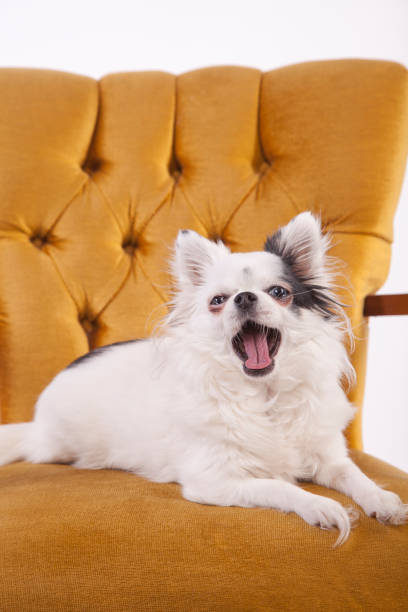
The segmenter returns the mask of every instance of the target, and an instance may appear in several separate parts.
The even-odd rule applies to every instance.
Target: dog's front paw
[[[335,528],[339,529],[339,536],[334,546],[342,545],[349,536],[352,525],[358,519],[358,512],[352,508],[344,508],[341,504],[330,498],[314,495],[313,500],[309,502],[308,507],[304,508],[301,514],[305,521],[312,525],[320,527],[322,529],[330,529]]]
[[[380,523],[397,525],[404,524],[408,519],[408,504],[404,504],[399,497],[399,496],[392,492],[377,488],[377,490],[371,495],[369,500],[362,506],[367,515],[376,518]]]

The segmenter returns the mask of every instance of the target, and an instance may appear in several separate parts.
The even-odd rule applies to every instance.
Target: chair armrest
[[[401,315],[408,315],[408,294],[391,294],[387,295],[371,295],[366,297],[364,305],[364,316]]]

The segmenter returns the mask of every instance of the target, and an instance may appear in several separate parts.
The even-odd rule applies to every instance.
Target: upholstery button
[[[34,235],[30,237],[30,241],[31,241],[33,245],[39,249],[42,249],[44,246],[48,241],[48,237],[46,234],[42,236],[40,235]]]
[[[217,232],[212,232],[208,233],[208,239],[214,242],[216,242],[220,241],[224,243],[225,243],[224,239],[223,239],[222,235]]]
[[[79,322],[87,338],[90,350],[95,347],[98,333],[99,326],[97,320],[92,318],[92,315],[88,314],[83,314],[85,315],[79,316]]]
[[[135,252],[138,248],[139,247],[138,240],[135,238],[125,240],[122,244],[122,247],[125,252],[130,256],[134,256]]]
[[[94,323],[88,319],[83,319],[81,322],[81,324],[84,330],[87,334],[89,334],[93,332],[95,327]]]
[[[100,171],[101,168],[103,164],[102,160],[97,158],[95,158],[86,161],[83,167],[84,172],[91,175],[99,171]]]
[[[170,161],[170,163],[168,169],[170,175],[176,183],[178,182],[182,173],[183,169],[177,158],[174,155]]]
[[[261,178],[267,171],[268,171],[272,164],[272,163],[265,160],[260,164],[260,165],[257,170],[257,172]]]
[[[92,317],[88,315],[84,315],[79,317],[79,322],[82,327],[88,338],[93,335],[94,335],[97,330],[98,326],[98,324],[96,320],[91,318]]]

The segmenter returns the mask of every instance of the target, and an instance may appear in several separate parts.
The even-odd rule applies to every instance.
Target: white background
[[[109,72],[157,69],[177,73],[207,65],[232,64],[251,66],[266,70],[292,63],[318,59],[355,57],[396,60],[408,66],[408,0],[111,0],[0,0],[0,65],[51,68],[75,72],[98,78]],[[408,471],[408,317],[384,317],[371,320],[367,387],[364,416],[364,434],[365,450]],[[395,242],[389,279],[382,292],[408,292],[408,186],[406,181],[395,223]]]

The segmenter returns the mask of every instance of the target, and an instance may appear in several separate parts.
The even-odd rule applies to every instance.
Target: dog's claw
[[[382,524],[400,525],[406,523],[408,520],[408,504],[404,504],[399,497],[395,493],[378,488],[370,500],[365,504],[364,509],[366,513],[369,517],[377,519]]]
[[[340,532],[334,546],[342,545],[349,536],[351,529],[354,525],[358,516],[358,512],[353,508],[345,508],[339,503],[334,500],[325,497],[315,496],[316,498],[308,509],[302,516],[310,524],[324,530],[330,530],[337,528]]]

